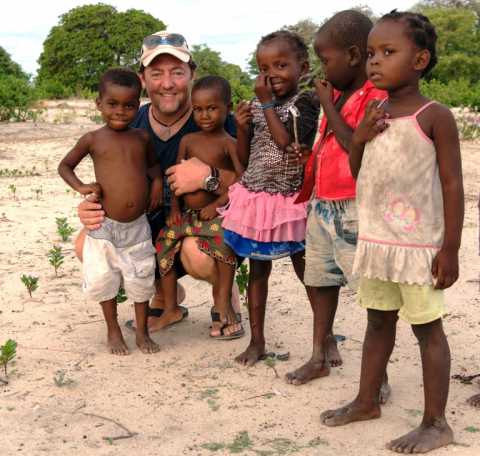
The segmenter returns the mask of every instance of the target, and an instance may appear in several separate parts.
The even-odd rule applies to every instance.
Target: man
[[[164,225],[170,204],[170,190],[178,195],[202,189],[213,192],[219,192],[233,183],[235,176],[233,172],[212,169],[197,159],[192,159],[175,166],[180,140],[184,135],[199,130],[193,120],[190,96],[190,91],[194,76],[195,65],[185,39],[182,35],[166,32],[158,32],[144,39],[140,61],[140,77],[151,102],[141,107],[137,116],[131,126],[146,129],[150,134],[154,143],[156,157],[162,168],[168,177],[168,183],[164,189],[164,207],[158,212],[149,216],[153,240]],[[183,240],[179,261],[175,265],[179,278],[187,272],[192,277],[214,284],[218,277],[214,260],[198,249],[195,237]],[[159,279],[156,284],[157,292],[151,304],[148,323],[150,332],[156,331],[182,320],[188,313],[187,309],[177,304],[184,299],[184,290],[180,287],[176,306],[165,308]],[[103,221],[104,212],[94,196],[80,203],[78,209],[79,217],[86,229],[97,229]],[[220,322],[216,321],[219,314],[212,310],[213,323],[211,337],[220,336]],[[225,127],[230,134],[236,133],[231,114],[227,119]],[[81,252],[81,248],[86,231],[82,230],[76,242],[77,253]],[[233,307],[239,313],[238,293],[235,286]],[[240,329],[240,322],[231,328],[232,332]]]

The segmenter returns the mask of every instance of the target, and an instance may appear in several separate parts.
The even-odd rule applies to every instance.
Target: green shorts
[[[410,324],[415,325],[425,324],[436,320],[444,316],[445,310],[444,295],[443,290],[436,290],[430,285],[422,285],[398,283],[362,277],[360,280],[360,284],[358,296],[358,302],[363,308],[384,311],[394,311],[398,310],[398,316]]]

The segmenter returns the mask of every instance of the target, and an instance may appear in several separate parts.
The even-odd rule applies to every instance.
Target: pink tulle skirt
[[[284,196],[280,194],[272,194],[264,192],[251,192],[238,182],[229,188],[229,204],[218,211],[223,218],[222,227],[249,239],[262,242],[276,242],[295,241],[299,242],[305,240],[306,222],[306,209],[307,203],[293,204],[298,194]]]

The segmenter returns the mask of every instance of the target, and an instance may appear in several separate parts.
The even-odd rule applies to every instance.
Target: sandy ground
[[[289,261],[276,261],[272,276],[266,325],[268,348],[278,352],[290,352],[290,360],[276,363],[277,378],[273,369],[262,362],[248,369],[236,365],[232,358],[248,344],[248,338],[223,343],[208,338],[210,294],[208,285],[184,278],[190,315],[187,320],[154,336],[162,348],[157,355],[144,356],[134,346],[133,333],[124,332],[132,353],[127,357],[115,357],[105,352],[105,327],[97,303],[87,303],[81,293],[81,273],[70,242],[62,243],[56,233],[55,217],[65,217],[76,228],[80,227],[74,211],[79,200],[57,176],[56,164],[81,134],[94,127],[95,110],[90,102],[50,103],[41,123],[0,124],[0,168],[34,170],[40,176],[0,178],[0,345],[10,337],[18,342],[16,363],[10,368],[9,385],[0,387],[0,454],[59,455],[198,455],[242,453],[248,455],[387,455],[383,443],[412,429],[420,421],[423,405],[422,381],[418,347],[408,325],[400,322],[396,347],[389,366],[393,395],[380,420],[331,429],[319,424],[320,411],[343,404],[354,396],[358,387],[361,347],[365,326],[365,312],[355,305],[353,293],[343,291],[335,331],[347,337],[341,346],[345,366],[333,369],[331,376],[300,387],[287,385],[283,375],[309,358],[311,347],[311,314],[305,293],[295,278]],[[452,350],[452,374],[475,374],[480,372],[480,313],[477,202],[480,178],[480,144],[464,143],[463,148],[466,195],[466,216],[461,258],[461,280],[447,292],[449,313],[444,322]],[[456,443],[433,454],[478,455],[480,450],[480,412],[464,403],[469,396],[480,391],[478,382],[468,386],[452,379],[447,416],[456,434]],[[66,259],[57,278],[45,255],[54,244],[61,245]],[[22,273],[39,276],[39,286],[31,300],[19,278]],[[121,324],[134,315],[131,301],[119,306]],[[80,175],[88,179],[92,174],[91,163],[87,160],[80,166]],[[16,186],[15,200],[8,186]]]

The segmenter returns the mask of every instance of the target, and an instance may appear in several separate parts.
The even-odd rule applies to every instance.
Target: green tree
[[[28,76],[22,69],[20,65],[12,60],[10,54],[2,47],[0,47],[0,76],[13,76],[13,77],[27,80]]]
[[[143,11],[131,9],[124,12],[119,12],[112,6],[99,3],[94,5],[86,5],[74,8],[60,17],[59,24],[52,28],[44,43],[43,51],[39,59],[38,83],[42,84],[46,81],[58,81],[66,87],[77,90],[81,89],[96,90],[99,77],[107,68],[114,66],[127,66],[132,67],[137,64],[142,37],[166,28],[164,23]]]
[[[192,55],[193,59],[197,65],[196,78],[200,78],[207,75],[214,75],[223,77],[229,81],[232,91],[232,101],[235,106],[240,100],[252,98],[253,94],[252,83],[250,76],[237,65],[223,61],[219,52],[213,50],[204,44],[192,46]]]

